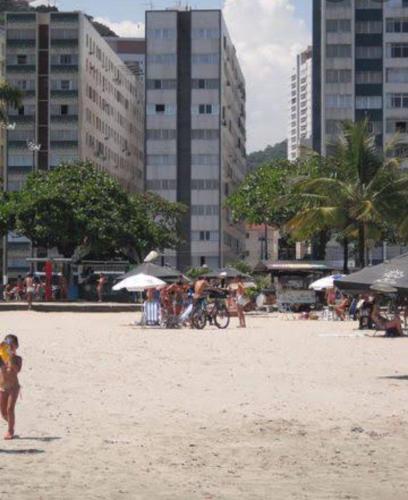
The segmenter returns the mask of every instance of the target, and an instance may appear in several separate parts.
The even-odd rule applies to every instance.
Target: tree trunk
[[[348,243],[349,243],[347,238],[344,238],[343,243],[343,272],[344,274],[348,274],[349,273],[348,258],[349,260],[348,253]]]
[[[268,247],[268,227],[267,223],[265,223],[264,228],[265,248],[264,246],[265,252],[265,261],[268,261],[268,252],[269,254]]]
[[[362,268],[366,266],[366,245],[365,226],[364,224],[360,224],[358,230],[358,265]]]
[[[329,240],[329,232],[325,230],[320,232],[313,238],[312,243],[312,259],[315,260],[324,261],[326,257],[326,247]]]

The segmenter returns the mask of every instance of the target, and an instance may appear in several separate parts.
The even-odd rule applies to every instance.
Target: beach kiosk
[[[323,262],[317,261],[262,261],[256,266],[254,272],[262,274],[270,274],[272,284],[275,290],[276,298],[276,304],[294,310],[300,310],[315,307],[319,298],[318,294],[313,290],[309,290],[309,285],[314,281],[332,272],[332,269]]]

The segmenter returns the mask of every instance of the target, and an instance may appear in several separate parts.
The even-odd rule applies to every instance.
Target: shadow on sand
[[[393,376],[378,377],[381,379],[398,380],[408,381],[408,375],[391,375]]]
[[[45,451],[40,449],[32,448],[28,449],[0,449],[0,456],[1,454],[20,455],[33,455],[45,453]]]
[[[62,437],[55,437],[52,436],[48,437],[49,436],[42,437],[33,437],[25,436],[21,437],[16,435],[14,439],[20,441],[36,441],[46,443],[47,443],[62,439],[60,438]]]

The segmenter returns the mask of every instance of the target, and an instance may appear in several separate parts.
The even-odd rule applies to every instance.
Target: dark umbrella
[[[159,278],[165,281],[169,282],[173,282],[178,280],[181,275],[186,282],[186,279],[181,272],[176,269],[169,266],[159,266],[155,264],[151,263],[144,263],[135,267],[125,274],[120,276],[119,279],[122,280],[134,275],[142,273]]]
[[[396,289],[400,295],[408,295],[408,254],[404,254],[381,264],[374,266],[370,266],[341,279],[334,281],[334,285],[340,289],[351,294],[363,293],[378,289]]]
[[[239,276],[244,278],[248,279],[252,278],[248,275],[232,267],[225,267],[214,271],[212,271],[205,275],[206,277],[211,278],[224,278],[231,279],[235,278]]]

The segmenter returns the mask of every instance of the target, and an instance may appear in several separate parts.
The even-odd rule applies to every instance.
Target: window
[[[219,83],[219,79],[193,79],[192,82],[192,88],[195,89],[218,89],[220,84]]]
[[[147,155],[147,157],[146,162],[148,166],[172,166],[176,165],[177,161],[176,160],[176,155],[167,155],[153,154],[149,154],[151,155]]]
[[[61,105],[60,108],[60,115],[68,115],[68,105]]]
[[[192,241],[219,241],[219,232],[217,231],[192,231],[191,233],[191,237]]]
[[[388,119],[386,123],[386,132],[389,133],[395,134],[396,133],[406,134],[408,131],[408,121],[403,119]]]
[[[369,20],[367,21],[358,21],[355,23],[355,27],[356,33],[366,34],[375,33],[382,33],[382,22],[380,21],[375,21]]]
[[[329,83],[350,83],[352,78],[352,74],[351,70],[341,69],[343,70],[327,70],[326,73],[326,82]]]
[[[388,109],[389,108],[408,108],[408,93],[389,93],[391,94],[387,94],[386,99]]]
[[[356,109],[381,109],[382,107],[382,96],[357,96],[356,99]]]
[[[218,216],[219,214],[219,206],[217,205],[192,205],[191,210],[191,214],[194,216]]]
[[[25,108],[24,106],[20,106],[18,109],[18,115],[20,116],[24,116],[25,114]]]
[[[386,71],[386,79],[387,83],[408,83],[408,68],[388,68]]]
[[[176,130],[174,129],[150,129],[146,131],[146,138],[149,140],[171,140],[176,139]]]
[[[176,31],[175,29],[165,28],[159,28],[157,29],[152,29],[147,31],[147,36],[148,38],[161,39],[172,39],[176,38]]]
[[[326,29],[327,33],[347,33],[351,32],[351,21],[348,19],[328,19],[326,22]]]
[[[408,33],[408,18],[388,18],[386,21],[386,31],[389,33]]]
[[[192,57],[192,63],[195,64],[215,64],[219,62],[219,57],[218,53],[210,53],[208,54],[193,54]]]
[[[172,53],[168,53],[170,54],[152,54],[147,56],[147,59],[148,63],[163,64],[175,64],[176,62],[176,54]]]
[[[350,58],[351,56],[351,45],[347,44],[328,44],[326,48],[326,56],[330,58]]]
[[[151,116],[154,115],[175,115],[176,111],[176,107],[175,105],[161,104],[149,104],[147,107],[147,115]]]
[[[329,94],[327,95],[326,96],[326,107],[329,108],[352,108],[352,98],[351,94]]]
[[[326,133],[328,134],[332,134],[332,135],[340,133],[342,121],[340,120],[326,120]]]
[[[203,154],[193,154],[192,157],[192,165],[199,166],[214,166],[219,164],[219,156],[217,155]]]
[[[147,82],[147,88],[150,90],[167,90],[176,89],[177,85],[176,84],[176,80],[174,79],[148,79]]]
[[[23,65],[27,64],[27,55],[23,55],[19,54],[18,56],[17,54],[17,64],[19,65]]]
[[[389,43],[386,47],[386,51],[387,57],[394,58],[407,58],[408,56],[408,43]]]
[[[357,60],[358,59],[381,59],[382,57],[383,51],[381,46],[357,46],[355,51]]]
[[[357,71],[356,74],[356,83],[359,84],[375,84],[382,83],[383,79],[383,75],[382,72],[374,71]]]
[[[326,8],[329,9],[334,9],[338,7],[350,7],[351,5],[351,0],[334,0],[336,1],[331,0],[327,0],[326,3]]]
[[[192,109],[193,114],[200,114],[198,115],[206,114],[210,114],[215,115],[219,113],[219,106],[214,104],[201,104],[197,106],[193,106]]]
[[[220,33],[218,29],[204,28],[201,28],[197,29],[192,29],[191,35],[193,39],[204,39],[202,38],[211,39],[216,39],[220,37]]]
[[[198,190],[217,190],[219,187],[219,181],[216,179],[192,179],[191,182],[191,189]]]
[[[60,86],[61,90],[70,90],[71,88],[71,81],[69,80],[61,80],[61,84]]]
[[[147,180],[146,184],[146,188],[149,190],[175,190],[176,188],[176,180],[172,179],[155,179],[153,180]]]
[[[64,64],[68,65],[72,64],[72,56],[69,54],[61,54],[59,60],[60,58],[60,64],[64,65]]]
[[[191,134],[191,138],[194,140],[214,140],[219,138],[220,132],[218,129],[192,129]]]

